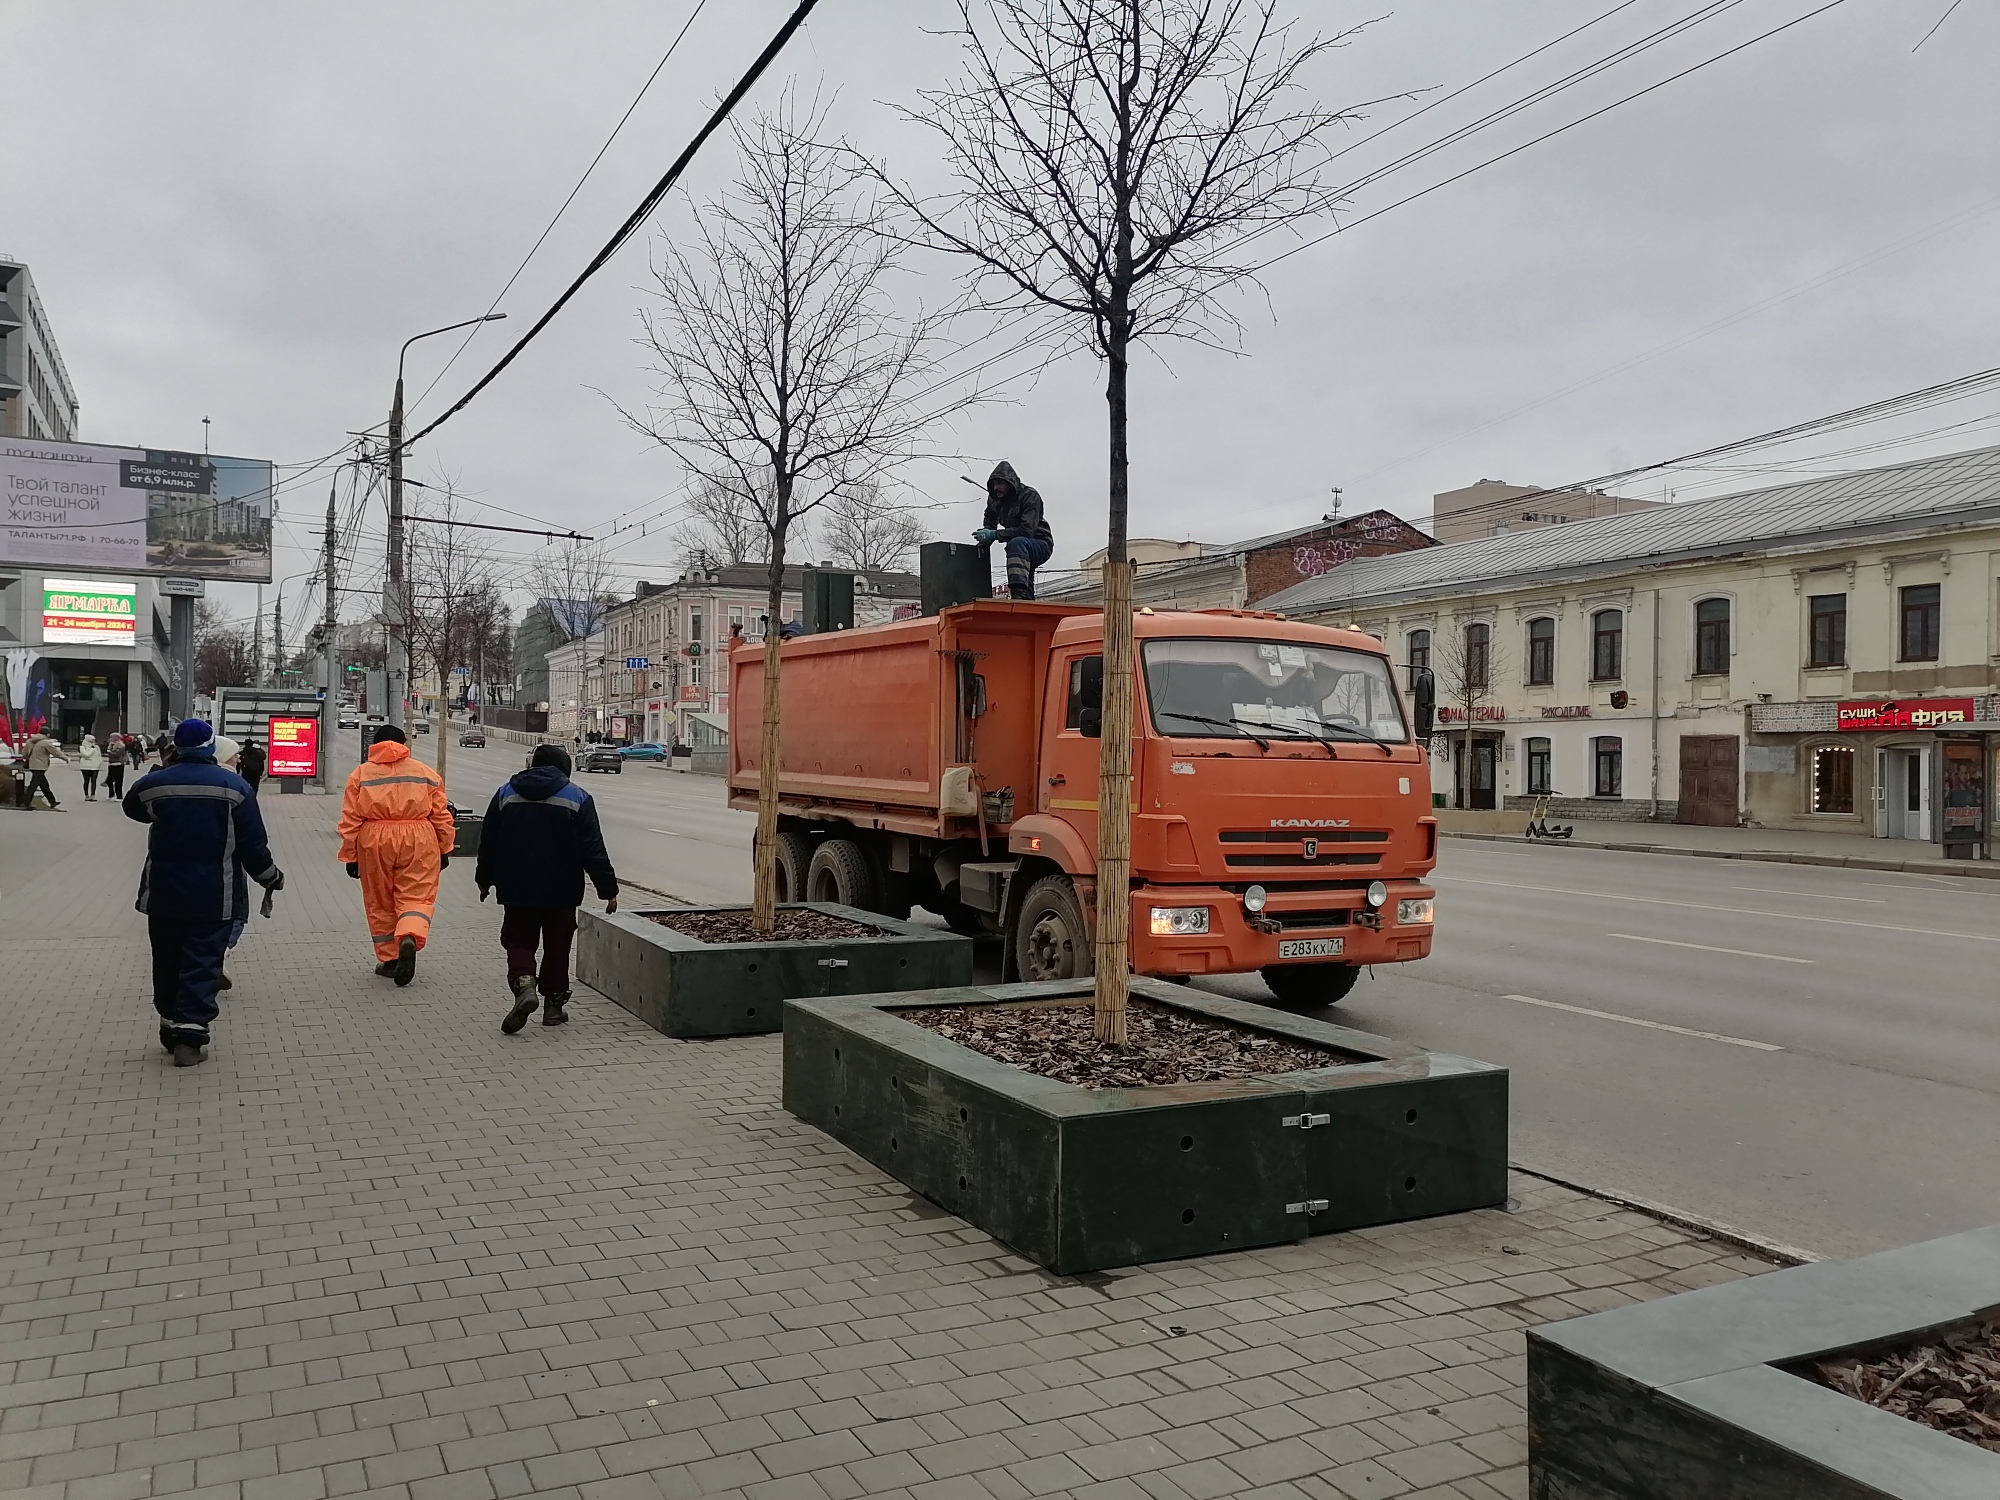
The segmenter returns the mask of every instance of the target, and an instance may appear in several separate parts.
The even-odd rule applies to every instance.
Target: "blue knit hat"
[[[174,729],[173,742],[178,751],[187,751],[213,747],[214,730],[208,722],[190,717],[179,722]]]

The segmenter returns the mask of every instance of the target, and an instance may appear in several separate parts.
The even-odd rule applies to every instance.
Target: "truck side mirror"
[[[1095,739],[1102,738],[1102,715],[1100,707],[1084,707],[1079,713],[1079,733],[1082,737]]]
[[[1427,742],[1433,735],[1436,718],[1436,689],[1434,672],[1429,667],[1411,667],[1411,680],[1416,738]]]

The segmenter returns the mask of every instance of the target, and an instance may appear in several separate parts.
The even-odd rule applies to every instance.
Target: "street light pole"
[[[388,583],[384,604],[389,634],[386,671],[388,681],[388,722],[400,728],[404,725],[409,669],[409,641],[406,609],[403,487],[404,361],[411,344],[430,337],[506,317],[505,313],[490,313],[482,317],[466,320],[412,336],[401,347],[388,430],[390,487],[387,544]]]

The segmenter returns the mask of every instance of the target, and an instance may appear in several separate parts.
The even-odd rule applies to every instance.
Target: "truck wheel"
[[[821,843],[811,856],[806,875],[807,899],[814,902],[828,902],[874,911],[877,900],[875,872],[867,853],[857,841],[844,838],[833,838]]]
[[[812,852],[809,841],[798,832],[782,831],[777,834],[775,844],[778,903],[791,903],[804,900],[807,887],[806,875]]]
[[[1357,982],[1360,971],[1359,966],[1340,964],[1317,963],[1267,966],[1260,970],[1261,976],[1279,1004],[1288,1008],[1308,1008],[1336,1004],[1347,996]]]
[[[1085,977],[1094,973],[1094,959],[1084,916],[1073,885],[1067,876],[1056,874],[1043,877],[1030,887],[1022,904],[1015,936],[1017,965],[1022,981],[1042,981]]]

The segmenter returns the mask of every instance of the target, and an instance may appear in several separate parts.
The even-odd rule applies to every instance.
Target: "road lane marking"
[[[668,836],[687,838],[697,838],[699,836],[678,831],[653,828],[648,828],[647,831]]]
[[[1703,910],[1833,925],[1842,925],[1914,935],[1925,935],[2000,943],[2000,934],[1977,934],[1791,913],[1616,894],[1612,893],[1526,885],[1512,882],[1482,880],[1460,875],[1442,875],[1434,873],[1433,878],[1507,889],[1667,906],[1684,909]]]
[[[1871,904],[1888,904],[1881,898],[1859,898],[1776,888],[1768,888],[1733,886],[1729,889],[1751,892],[1763,893]]]
[[[1664,1023],[1518,994],[1504,994],[1501,998],[1540,1007],[1701,1039],[1705,1039],[1761,1051],[1780,1052],[1783,1048],[1774,1044]]]
[[[1814,960],[1673,940],[1669,940],[1624,933],[1612,932],[1608,936],[1622,939],[1724,954],[1800,964],[1814,964]]]

